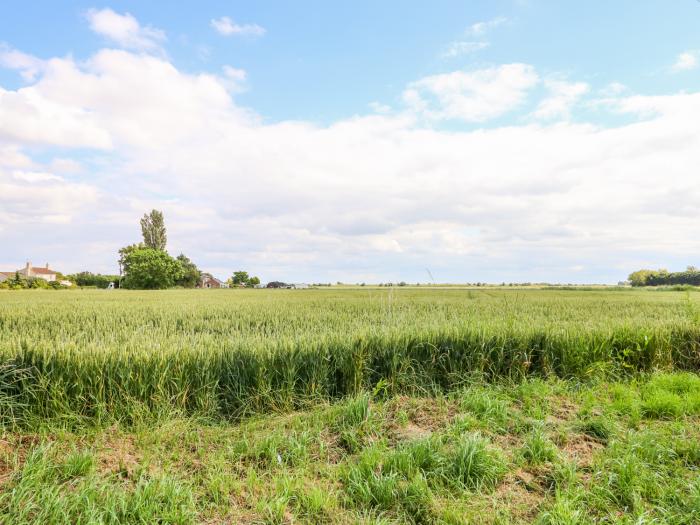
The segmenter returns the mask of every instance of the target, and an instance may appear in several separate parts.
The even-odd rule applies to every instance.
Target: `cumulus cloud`
[[[4,235],[26,235],[34,227],[41,228],[48,224],[67,224],[83,210],[97,201],[97,190],[86,184],[68,182],[61,177],[51,172],[32,170],[34,163],[25,158],[14,148],[2,148],[0,152],[0,243]],[[29,169],[15,169],[18,164]]]
[[[106,149],[111,147],[111,139],[109,133],[95,122],[96,116],[92,114],[89,108],[65,104],[60,100],[45,96],[34,87],[29,87],[13,91],[4,90],[0,86],[0,139],[45,145],[76,147],[82,146]]]
[[[549,93],[548,97],[541,101],[533,113],[533,117],[546,120],[553,119],[567,119],[570,115],[571,108],[577,103],[579,99],[589,91],[589,85],[583,82],[570,82],[562,80],[547,79],[544,83]]]
[[[128,13],[122,14],[117,13],[110,8],[103,9],[90,9],[86,14],[91,30],[124,48],[136,50],[147,51],[159,50],[162,42],[166,40],[165,31],[149,26],[142,26],[135,17]]]
[[[243,36],[262,36],[266,33],[266,29],[256,24],[237,24],[231,18],[224,16],[220,18],[211,20],[210,25],[220,34],[224,36],[230,36],[234,35]]]
[[[245,91],[247,78],[247,71],[227,65],[223,66],[223,82],[231,92],[238,93]]]
[[[489,47],[490,43],[481,41],[456,41],[451,43],[443,54],[443,57],[448,58],[452,58],[467,54],[473,53]]]
[[[44,67],[44,62],[36,57],[11,48],[5,44],[0,44],[0,67],[11,69],[19,70],[22,77],[25,81],[30,82],[34,80],[37,75]]]
[[[692,70],[697,68],[699,63],[698,58],[699,53],[696,51],[686,51],[679,54],[675,62],[672,66],[672,71],[677,72]]]
[[[467,29],[466,34],[474,36],[481,36],[485,34],[495,28],[507,22],[507,18],[503,17],[497,17],[489,20],[477,22],[473,24]]]
[[[425,77],[410,84],[403,94],[404,102],[415,112],[432,119],[455,119],[471,122],[482,122],[502,115],[518,107],[525,99],[528,93],[538,82],[539,77],[531,65],[515,63],[474,71],[461,71]]]
[[[531,120],[473,130],[440,130],[440,118],[482,123],[520,107],[530,113],[542,105],[531,99],[540,77],[531,65],[517,64],[424,77],[409,85],[404,95],[412,111],[360,115],[321,126],[302,121],[269,122],[238,104],[224,74],[190,73],[179,70],[164,57],[112,49],[99,51],[85,61],[51,57],[28,87],[0,90],[0,242],[5,260],[46,259],[63,271],[115,271],[116,249],[139,239],[138,217],[153,207],[165,210],[171,252],[188,254],[204,269],[223,276],[242,266],[268,279],[331,281],[425,280],[424,267],[429,267],[437,280],[568,280],[575,268],[576,281],[617,281],[642,262],[695,256],[700,249],[697,234],[700,192],[693,166],[700,165],[700,92],[653,97],[620,93],[607,108],[639,116],[637,121],[608,127],[564,121],[535,123]],[[568,82],[552,93],[574,93]],[[231,70],[228,76],[240,81],[244,75]],[[553,105],[555,115],[562,115],[562,106]]]

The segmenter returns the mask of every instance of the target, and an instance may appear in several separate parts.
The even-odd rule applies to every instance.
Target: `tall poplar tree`
[[[140,222],[145,246],[149,248],[165,251],[167,241],[167,237],[163,214],[162,212],[154,209],[151,212],[144,215]]]

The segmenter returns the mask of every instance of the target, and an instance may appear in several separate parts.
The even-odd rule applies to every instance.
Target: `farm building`
[[[205,288],[209,289],[216,288],[229,288],[228,284],[212,276],[211,274],[206,273],[202,275],[198,288]]]

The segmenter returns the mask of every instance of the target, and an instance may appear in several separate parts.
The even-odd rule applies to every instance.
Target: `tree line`
[[[631,285],[636,287],[643,286],[683,285],[700,286],[700,270],[694,266],[688,266],[685,271],[675,272],[670,272],[665,269],[654,270],[648,269],[642,269],[634,272],[629,275],[628,279]]]

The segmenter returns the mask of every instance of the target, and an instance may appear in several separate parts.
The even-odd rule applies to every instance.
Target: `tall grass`
[[[521,378],[532,374],[577,377],[603,372],[628,373],[658,369],[700,369],[700,331],[688,302],[696,300],[673,293],[492,290],[405,290],[205,291],[115,292],[99,291],[49,292],[36,291],[0,292],[0,400],[11,400],[13,408],[0,410],[4,423],[30,418],[133,419],[172,410],[221,417],[237,417],[252,412],[296,408],[311,401],[333,399],[373,389],[379,384],[389,392],[458,389],[472,376]]]

